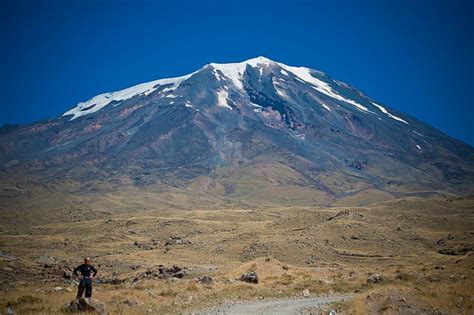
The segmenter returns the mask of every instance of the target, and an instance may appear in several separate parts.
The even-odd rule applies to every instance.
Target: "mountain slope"
[[[78,196],[97,197],[121,195],[140,204],[145,193],[150,200],[144,207],[168,206],[226,204],[248,205],[329,204],[350,198],[352,203],[366,203],[413,193],[433,193],[438,192],[463,193],[471,191],[474,183],[474,149],[407,115],[396,111],[365,95],[356,89],[321,72],[303,67],[293,67],[261,57],[239,63],[229,64],[210,64],[189,75],[145,83],[117,92],[102,94],[79,104],[60,117],[22,127],[7,126],[0,130],[0,158],[2,189],[2,205],[51,195],[74,196],[69,202]],[[104,203],[124,205],[124,200],[118,201]]]

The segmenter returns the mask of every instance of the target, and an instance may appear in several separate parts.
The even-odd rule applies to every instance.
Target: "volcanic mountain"
[[[59,117],[25,126],[5,126],[0,129],[0,161],[1,207],[59,202],[68,204],[100,202],[108,207],[205,207],[215,205],[325,205],[350,203],[361,204],[413,194],[454,194],[470,192],[474,185],[474,148],[448,136],[432,127],[365,95],[361,91],[322,72],[303,67],[293,67],[261,57],[238,63],[222,64],[211,63],[192,73],[181,77],[153,81],[115,92],[101,94],[79,104]]]

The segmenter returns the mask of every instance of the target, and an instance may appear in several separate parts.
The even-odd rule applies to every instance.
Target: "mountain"
[[[474,186],[474,148],[448,136],[417,119],[388,107],[351,86],[313,69],[290,66],[262,57],[238,63],[223,64],[211,63],[190,74],[176,78],[156,80],[115,92],[101,94],[79,104],[59,117],[25,126],[10,125],[0,128],[0,182],[2,207],[44,205],[97,205],[122,208],[193,207],[274,205],[321,205],[362,204],[408,195],[459,194],[471,192]]]

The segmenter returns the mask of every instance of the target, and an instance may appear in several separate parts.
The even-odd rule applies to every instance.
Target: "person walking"
[[[92,279],[96,276],[97,272],[96,268],[91,265],[91,258],[87,256],[84,260],[84,263],[79,266],[74,270],[74,274],[79,277],[80,281],[78,288],[78,292],[76,298],[77,299],[81,298],[85,290],[85,297],[89,299],[92,295]]]

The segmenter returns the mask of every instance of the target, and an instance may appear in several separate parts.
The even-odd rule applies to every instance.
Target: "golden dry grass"
[[[358,294],[352,303],[344,306],[343,311],[356,314],[372,310],[394,312],[399,306],[390,296],[406,297],[407,303],[422,309],[429,307],[448,313],[469,313],[473,308],[474,288],[473,259],[472,252],[451,256],[438,253],[440,248],[462,248],[472,246],[474,238],[474,200],[470,198],[447,201],[440,199],[407,198],[361,207],[273,207],[257,209],[211,209],[199,208],[192,210],[132,210],[126,213],[109,211],[80,210],[67,208],[18,214],[14,211],[2,215],[0,238],[1,311],[9,304],[20,314],[46,314],[61,313],[60,308],[75,296],[76,287],[64,282],[61,273],[45,267],[40,257],[51,256],[59,266],[73,267],[90,254],[102,277],[124,279],[126,283],[118,285],[95,285],[94,297],[104,301],[113,314],[160,313],[181,313],[227,301],[274,297],[301,296],[303,290],[308,288],[312,295],[347,292]],[[148,279],[132,280],[149,268],[161,264],[188,267],[187,275],[180,280]],[[256,270],[260,280],[259,284],[250,284],[235,280],[248,269]],[[385,279],[382,284],[367,284],[368,273],[381,273]],[[170,235],[179,235],[186,243],[164,246]],[[196,277],[209,274],[214,280],[213,284],[197,284]],[[140,305],[132,308],[123,303],[128,297],[141,301]],[[377,295],[376,303],[366,301],[366,295]],[[72,292],[53,290],[57,286],[69,288]],[[152,248],[140,247],[141,243]]]

